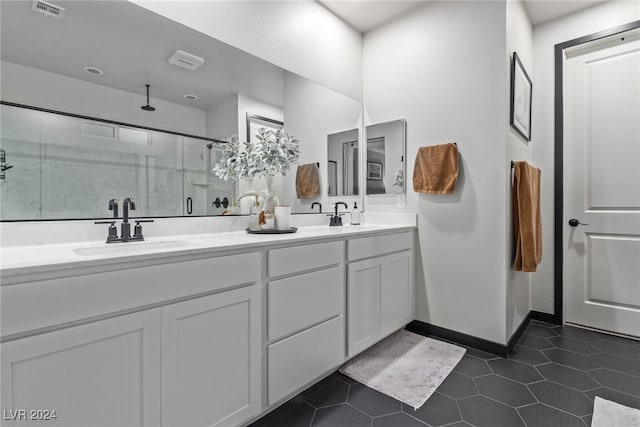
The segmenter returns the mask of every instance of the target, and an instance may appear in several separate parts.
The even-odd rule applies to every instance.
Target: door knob
[[[580,221],[574,218],[573,218],[569,220],[568,223],[571,227],[575,227],[579,225],[588,225],[590,224],[580,222]]]

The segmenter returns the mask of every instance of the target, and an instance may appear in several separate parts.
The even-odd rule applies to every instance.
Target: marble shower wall
[[[5,220],[102,218],[113,215],[107,208],[108,199],[115,198],[121,201],[130,196],[136,201],[137,209],[131,216],[186,216],[186,197],[193,197],[193,215],[205,215],[211,203],[207,189],[219,180],[209,172],[210,154],[206,146],[207,141],[159,132],[115,125],[2,105],[2,133],[1,148],[6,151],[7,163],[14,167],[7,171],[5,180],[0,181],[0,219]]]

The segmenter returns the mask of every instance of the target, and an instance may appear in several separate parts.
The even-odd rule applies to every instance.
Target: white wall
[[[206,126],[207,136],[221,140],[225,140],[230,137],[238,134],[238,95],[233,95],[225,99],[206,111]]]
[[[132,0],[132,2],[266,60],[274,64],[357,99],[362,99],[362,35],[315,1],[178,1]]]
[[[407,121],[407,210],[417,212],[419,237],[416,265],[416,314],[418,320],[500,343],[505,343],[506,210],[505,205],[508,174],[505,144],[508,104],[505,30],[506,14],[504,2],[430,2],[393,22],[364,35],[364,99],[368,124],[402,118]],[[420,195],[414,192],[411,183],[414,160],[418,147],[446,142],[456,141],[460,152],[461,167],[456,193],[452,195]]]
[[[531,147],[539,142],[533,132],[531,141],[527,141],[518,134],[509,124],[510,108],[510,76],[512,53],[516,52],[529,76],[533,81],[534,71],[532,37],[532,26],[522,3],[518,0],[506,1],[506,53],[505,60],[508,77],[505,82],[507,93],[507,113],[504,118],[506,125],[506,153],[507,161],[502,167],[509,172],[509,179],[505,180],[506,192],[506,240],[505,245],[507,249],[506,256],[507,267],[506,272],[506,339],[508,340],[528,314],[530,307],[530,278],[538,273],[517,272],[512,268],[514,251],[513,228],[513,205],[510,161],[522,160],[532,163]],[[554,256],[548,246],[543,256],[549,258]],[[542,175],[544,180],[552,170],[545,170]],[[553,227],[553,223],[544,223],[542,228]]]
[[[1,65],[2,73],[1,85],[2,100],[82,115],[100,118],[132,124],[185,133],[197,136],[206,136],[205,111],[152,98],[150,102],[157,110],[151,113],[139,108],[146,103],[146,96],[123,91],[33,68],[2,61]]]
[[[569,16],[534,27],[533,34],[533,61],[535,65],[535,73],[533,79],[532,135],[535,141],[532,145],[532,163],[542,169],[542,188],[543,258],[536,274],[532,275],[531,286],[531,301],[532,309],[553,314],[554,297],[553,254],[554,232],[553,228],[554,212],[553,192],[554,184],[553,174],[554,160],[554,45],[560,43],[640,19],[640,2],[614,2],[604,2],[604,3]]]

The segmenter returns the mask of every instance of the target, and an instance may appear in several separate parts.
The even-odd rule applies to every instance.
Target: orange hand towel
[[[419,148],[415,159],[413,175],[413,187],[415,192],[430,194],[451,194],[455,192],[455,187],[458,175],[458,152],[456,144],[452,143],[444,144]]]
[[[296,187],[297,197],[300,199],[317,197],[320,196],[320,180],[318,166],[316,163],[311,163],[307,164],[297,166],[296,181]]]
[[[520,161],[514,164],[513,203],[515,252],[514,269],[518,271],[535,272],[541,261],[542,251],[542,239],[540,197],[540,183],[541,173],[540,169],[533,167],[526,162]]]

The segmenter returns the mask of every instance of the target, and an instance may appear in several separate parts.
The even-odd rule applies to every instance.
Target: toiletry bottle
[[[355,201],[354,203],[354,207],[351,213],[351,217],[350,224],[353,225],[359,225],[360,223],[360,213],[357,207],[357,203]]]
[[[249,224],[248,228],[253,231],[260,231],[261,227],[259,219],[259,203],[256,196],[256,199],[253,205],[250,209],[249,218]]]

